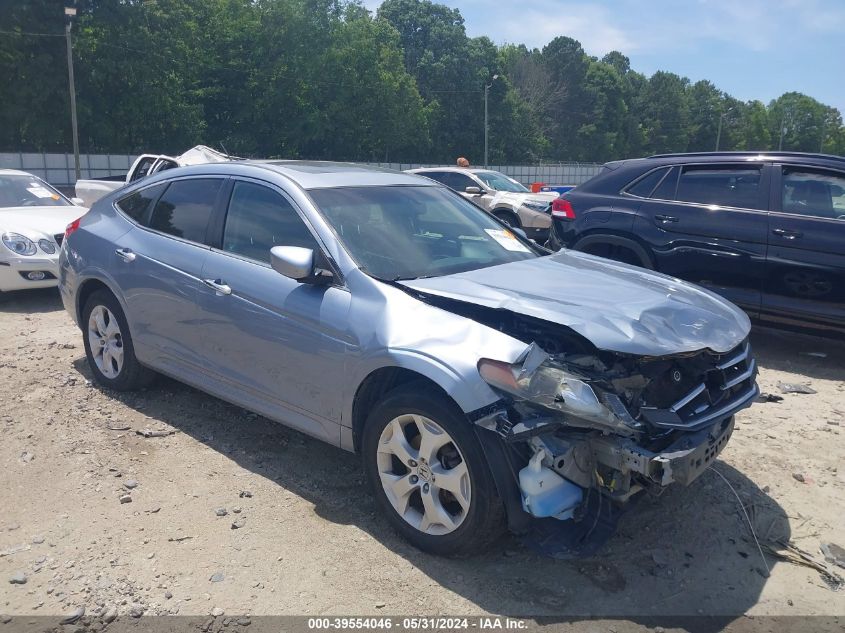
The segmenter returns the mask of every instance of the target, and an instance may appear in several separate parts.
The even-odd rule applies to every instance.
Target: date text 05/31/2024
[[[528,622],[523,619],[494,616],[482,616],[473,618],[459,617],[328,617],[309,618],[307,624],[308,630],[423,630],[442,631],[475,629],[482,630],[522,630],[527,628]]]

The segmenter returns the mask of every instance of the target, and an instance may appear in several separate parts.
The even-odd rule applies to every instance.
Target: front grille
[[[54,235],[54,238],[58,246],[61,247],[63,241],[64,235],[63,233],[59,233]]]
[[[709,361],[703,371],[697,371],[694,385],[688,384],[689,374],[682,377],[685,389],[682,394],[673,393],[671,403],[661,402],[658,406],[648,402],[639,409],[643,418],[656,427],[694,430],[728,416],[751,404],[758,392],[755,380],[757,371],[756,362],[752,357],[749,343],[745,341],[734,349],[724,354],[707,354]],[[667,372],[677,370],[670,368]]]

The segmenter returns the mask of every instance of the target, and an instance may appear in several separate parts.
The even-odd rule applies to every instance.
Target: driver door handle
[[[119,257],[125,262],[129,263],[133,262],[136,258],[136,254],[130,249],[126,248],[120,248],[115,251],[115,254]]]
[[[218,296],[223,295],[231,295],[232,291],[231,287],[224,282],[220,279],[204,279],[203,283],[209,287],[215,290]]]
[[[802,237],[803,234],[799,231],[790,230],[778,228],[774,228],[771,232],[778,236],[788,240],[793,240]]]
[[[659,224],[677,223],[679,218],[675,216],[663,215],[654,215],[655,219]]]

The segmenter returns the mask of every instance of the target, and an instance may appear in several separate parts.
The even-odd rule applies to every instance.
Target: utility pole
[[[785,130],[785,125],[787,116],[787,112],[788,111],[784,110],[781,121],[780,130],[780,136],[779,140],[778,151],[781,151],[783,147],[783,141]],[[792,119],[792,114],[789,110],[789,114],[790,124]]]
[[[729,109],[721,113],[719,117],[715,150],[717,153],[719,150],[723,119],[728,113],[732,111],[733,108],[729,108]]]
[[[819,153],[823,153],[823,146],[825,138],[826,117],[823,116],[821,126],[821,136],[820,140]]]
[[[75,6],[69,5],[65,5],[65,23],[69,85],[71,112],[72,134],[73,146],[75,162],[75,177],[77,181],[81,178],[78,132],[75,86],[74,75],[72,52],[71,27],[72,20],[76,15],[77,10]]]
[[[498,78],[497,74],[492,77],[491,83],[485,85],[484,94],[484,166],[486,170],[488,167],[488,136],[489,132],[488,117],[488,96],[489,90],[492,86],[494,81]]]

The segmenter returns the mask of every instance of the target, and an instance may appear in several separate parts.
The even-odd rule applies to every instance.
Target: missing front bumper
[[[620,442],[617,438],[607,437],[594,438],[591,443],[598,463],[623,473],[636,473],[650,482],[662,487],[675,483],[688,485],[700,476],[715,460],[727,444],[734,427],[734,418],[731,416],[705,429],[684,435],[662,451],[652,452],[629,441]]]

